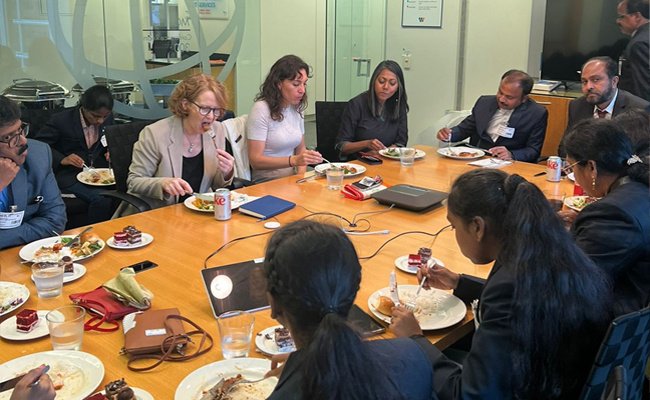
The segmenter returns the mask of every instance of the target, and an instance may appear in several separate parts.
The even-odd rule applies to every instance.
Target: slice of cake
[[[35,329],[38,325],[40,321],[36,310],[25,309],[16,315],[17,331],[21,332],[28,333]]]
[[[133,391],[127,384],[123,378],[122,379],[110,382],[105,387],[105,393],[107,398],[111,400],[136,400],[136,397]]]
[[[127,239],[130,245],[131,244],[137,244],[141,243],[142,239],[142,235],[141,231],[140,231],[133,226],[128,226],[123,229],[123,230],[127,235]]]
[[[96,393],[84,399],[85,400],[105,400],[108,398],[102,393]]]
[[[422,259],[420,255],[418,254],[409,254],[408,259],[408,268],[411,270],[415,270],[419,269],[419,268],[422,263]]]
[[[288,329],[283,327],[275,329],[275,342],[277,346],[279,351],[283,353],[295,351],[295,345],[293,340]]]
[[[59,265],[60,265],[64,267],[64,273],[74,273],[73,259],[69,256],[63,256],[59,261]]]
[[[127,234],[126,232],[115,232],[113,237],[114,241],[115,246],[124,246],[128,245]]]
[[[432,255],[432,250],[429,248],[423,247],[418,250],[418,255],[422,256],[421,257],[421,265],[427,265],[428,262]]]

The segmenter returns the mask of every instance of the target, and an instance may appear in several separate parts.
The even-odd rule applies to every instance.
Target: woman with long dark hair
[[[422,336],[413,336],[429,353],[434,372],[434,386],[439,399],[494,398],[574,399],[578,398],[610,319],[610,288],[607,276],[587,258],[573,242],[541,191],[522,177],[495,170],[484,169],[465,173],[454,182],[448,200],[448,219],[454,229],[461,252],[475,264],[487,264],[496,260],[486,281],[473,277],[454,273],[444,267],[424,268],[418,275],[427,274],[427,286],[454,290],[454,294],[467,302],[480,299],[475,317],[479,325],[472,340],[471,348],[462,366],[450,360],[437,350]],[[392,329],[398,336],[423,335],[412,313],[401,307],[395,307]]]
[[[312,400],[357,399],[432,399],[432,370],[424,352],[415,342],[409,339],[376,340],[364,342],[345,320],[355,300],[361,279],[361,267],[354,247],[340,228],[302,219],[278,230],[268,242],[265,258],[265,272],[268,282],[267,287],[272,317],[289,329],[298,350],[290,355],[282,370],[277,387],[269,399],[308,399]]]
[[[310,67],[301,59],[294,55],[288,55],[281,58],[274,64],[261,87],[247,120],[246,127],[249,160],[252,168],[252,181],[259,182],[275,179],[296,174],[306,172],[306,165],[322,163],[322,157],[318,152],[306,150],[304,138],[304,122],[303,113],[307,106],[306,84],[310,74]]]
[[[391,60],[386,60],[377,65],[370,80],[369,89],[349,101],[342,117],[339,131],[336,141],[336,148],[343,154],[351,154],[365,150],[380,150],[390,146],[406,146],[408,141],[407,113],[409,109],[403,73],[399,64]]]
[[[565,137],[564,144],[567,155],[567,162],[573,166],[576,181],[588,195],[601,199],[585,207],[576,217],[575,212],[562,212],[563,219],[573,221],[570,232],[576,243],[594,262],[611,276],[614,282],[615,311],[618,315],[637,311],[650,303],[650,230],[649,153],[648,142],[638,141],[636,151],[628,136],[615,121],[603,119],[588,119],[576,125]]]

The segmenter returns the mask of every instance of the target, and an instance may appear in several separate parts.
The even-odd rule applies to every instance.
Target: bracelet
[[[293,167],[291,163],[291,155],[290,157],[289,155],[288,160],[289,167]]]

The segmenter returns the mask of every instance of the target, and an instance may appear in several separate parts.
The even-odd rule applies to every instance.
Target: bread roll
[[[395,305],[393,301],[388,297],[384,296],[379,296],[377,300],[374,305],[377,311],[388,316],[392,315],[392,309]]]
[[[88,242],[91,244],[96,242],[101,239],[100,238],[96,233],[90,232],[85,232],[81,237],[79,243],[83,245],[83,243]]]

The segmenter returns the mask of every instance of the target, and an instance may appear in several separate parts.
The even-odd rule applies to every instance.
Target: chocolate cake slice
[[[418,250],[418,255],[422,256],[421,257],[421,263],[422,265],[426,265],[431,257],[432,255],[432,250],[429,248],[423,247]]]
[[[74,273],[74,268],[73,261],[72,257],[68,256],[63,256],[59,261],[59,265],[63,266],[64,268],[64,273]]]
[[[290,352],[295,350],[295,345],[293,339],[291,338],[289,330],[286,328],[283,327],[275,329],[275,342],[280,352]]]
[[[128,226],[123,229],[123,230],[127,235],[127,239],[130,244],[136,244],[141,243],[142,239],[142,235],[141,231],[140,231],[133,226]]]
[[[21,332],[28,333],[35,329],[38,325],[40,321],[36,310],[25,309],[16,315],[16,319],[17,331]]]
[[[106,397],[111,400],[136,400],[136,397],[133,391],[127,384],[123,377],[122,379],[110,382],[105,387]]]

